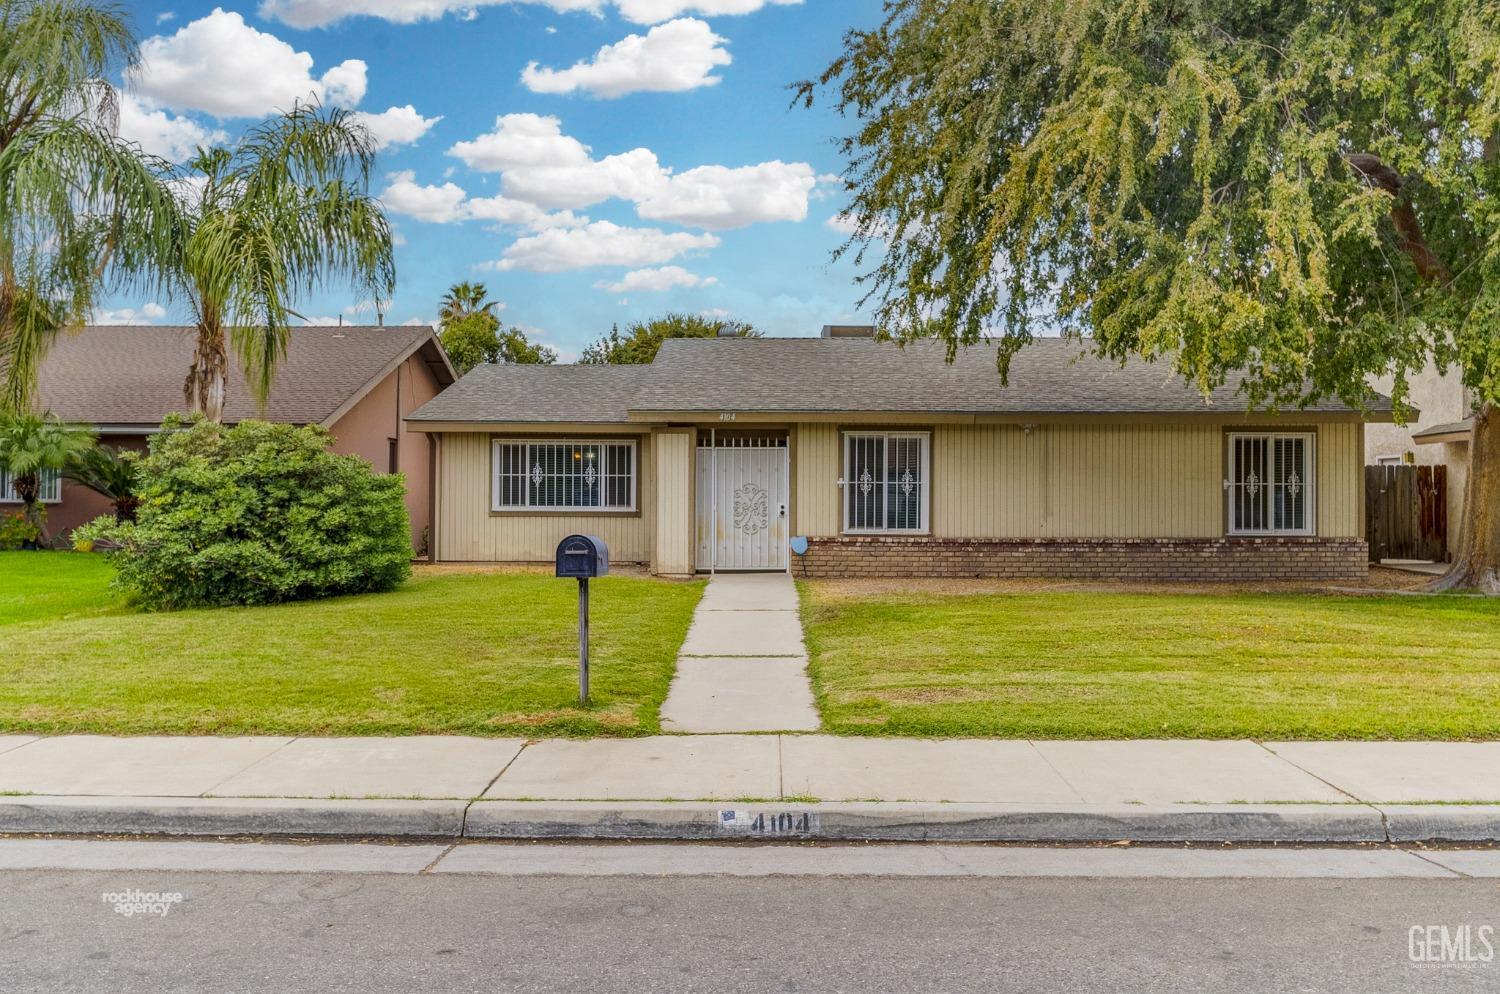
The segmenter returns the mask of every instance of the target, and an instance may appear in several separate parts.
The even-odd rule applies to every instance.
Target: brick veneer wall
[[[919,537],[859,536],[811,539],[805,561],[793,564],[794,573],[814,577],[961,577],[1213,582],[1294,581],[1348,581],[1363,578],[1367,572],[1367,544],[1358,538],[1093,539],[938,539]]]

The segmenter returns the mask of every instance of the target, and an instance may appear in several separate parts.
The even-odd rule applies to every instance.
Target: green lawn
[[[101,557],[67,553],[0,553],[0,732],[357,735],[434,733],[552,735],[641,735],[658,731],[657,713],[702,585],[621,576],[594,581],[592,705],[584,710],[576,702],[576,583],[538,574],[422,571],[398,591],[270,607],[197,610],[154,614],[134,611],[108,589],[109,569]]]
[[[1013,594],[865,593],[841,585],[814,582],[800,584],[814,679],[827,730],[846,734],[1068,738],[1200,737],[1458,739],[1500,737],[1500,602],[1495,599],[1251,594],[1138,594],[1066,592]]]

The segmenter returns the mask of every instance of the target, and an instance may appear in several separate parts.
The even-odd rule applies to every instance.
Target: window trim
[[[841,432],[840,449],[840,474],[838,480],[841,527],[841,534],[852,535],[928,536],[932,534],[930,515],[932,488],[932,432],[928,430],[886,429],[846,429]],[[913,438],[919,441],[923,473],[919,511],[919,528],[855,528],[850,526],[846,487],[850,482],[846,480],[851,454],[851,441],[855,438]]]
[[[492,436],[490,450],[491,460],[490,475],[490,513],[506,515],[615,515],[626,516],[639,514],[640,470],[640,447],[636,438],[605,438]],[[631,454],[630,489],[630,501],[628,506],[602,506],[505,505],[500,503],[499,448],[503,445],[521,445],[527,447],[529,464],[529,448],[534,445],[580,446],[585,445],[613,445],[628,446]],[[529,487],[525,491],[529,501]]]
[[[3,486],[0,486],[0,504],[9,504],[20,505],[24,503],[15,495],[9,474],[0,470],[0,478],[3,478]],[[53,505],[61,503],[63,486],[61,471],[43,471],[43,475],[52,474],[56,480],[55,487],[56,497],[45,497],[45,485],[42,489],[42,496],[39,496],[38,504]]]
[[[1234,431],[1226,433],[1226,450],[1225,461],[1226,477],[1224,482],[1226,534],[1231,537],[1253,538],[1258,537],[1315,537],[1318,533],[1318,480],[1319,472],[1317,446],[1317,430],[1282,430],[1278,431]],[[1306,445],[1306,464],[1310,474],[1307,483],[1307,525],[1300,529],[1248,529],[1236,527],[1234,514],[1236,463],[1236,440],[1241,439],[1267,439],[1272,440],[1302,438]]]

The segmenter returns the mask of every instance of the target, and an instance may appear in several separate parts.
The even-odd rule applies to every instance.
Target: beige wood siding
[[[1360,423],[1336,423],[1320,425],[1317,438],[1318,486],[1318,534],[1324,537],[1362,537],[1364,447]]]
[[[560,539],[575,532],[601,536],[609,546],[612,562],[649,562],[652,548],[653,471],[651,437],[639,439],[637,481],[639,514],[552,514],[491,512],[492,437],[484,433],[446,433],[442,440],[439,480],[438,546],[441,561],[551,562]]]
[[[1086,423],[1037,424],[1029,434],[1019,425],[933,425],[930,522],[933,535],[940,538],[1207,538],[1223,536],[1226,500],[1223,490],[1226,424]],[[805,424],[796,428],[794,534],[833,536],[842,528],[837,480],[841,474],[841,434],[837,425]],[[1326,423],[1318,426],[1318,533],[1325,537],[1360,537],[1361,456],[1358,423]]]
[[[696,431],[692,429],[662,431],[655,435],[657,500],[655,508],[656,540],[653,571],[660,574],[673,575],[686,575],[694,572],[694,463],[696,443]]]
[[[836,482],[841,473],[841,437],[837,425],[805,423],[794,427],[792,441],[793,474],[791,483],[793,511],[792,535],[829,536],[838,534],[841,526],[838,488]]]

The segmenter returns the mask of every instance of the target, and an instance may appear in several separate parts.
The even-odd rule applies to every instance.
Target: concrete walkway
[[[714,575],[700,603],[678,658],[676,673],[661,713],[663,731],[685,733],[723,733],[813,731],[821,726],[807,672],[807,659],[794,584],[788,574],[724,574]]]
[[[1375,842],[1438,839],[1500,841],[1500,743],[1362,742],[924,740],[727,734],[540,741],[454,737],[365,738],[201,737],[0,736],[0,832],[671,838],[772,837],[942,839]]]

